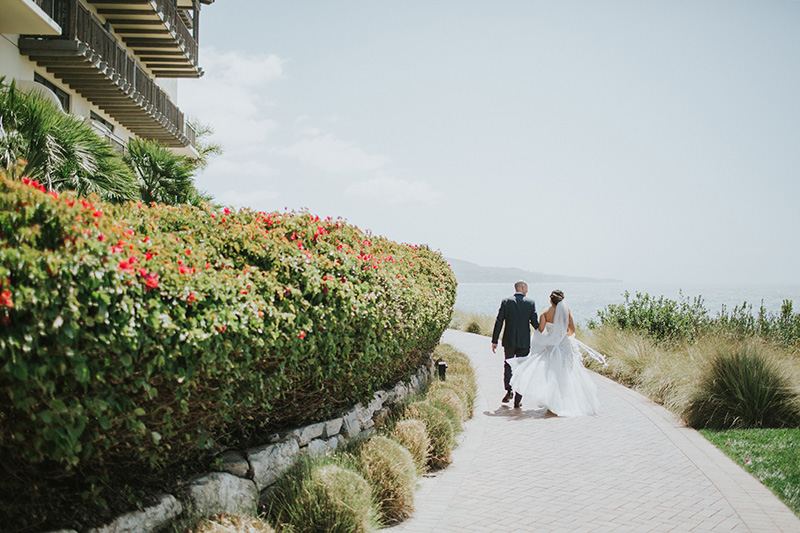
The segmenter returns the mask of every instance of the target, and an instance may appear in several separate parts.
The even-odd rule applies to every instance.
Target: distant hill
[[[618,282],[621,280],[611,279],[602,279],[586,277],[578,277],[527,271],[517,268],[487,267],[461,260],[449,258],[445,258],[449,263],[459,283],[512,283],[521,279],[529,283],[550,282],[590,282],[594,283],[613,282]]]

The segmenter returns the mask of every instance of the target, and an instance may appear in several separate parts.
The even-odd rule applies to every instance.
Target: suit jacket
[[[492,339],[492,344],[497,344],[503,324],[505,323],[501,345],[522,348],[530,348],[531,325],[535,329],[539,327],[539,323],[534,301],[524,296],[520,292],[513,296],[504,299],[501,303],[495,323]]]

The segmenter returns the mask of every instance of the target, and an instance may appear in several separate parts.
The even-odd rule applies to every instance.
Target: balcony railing
[[[154,0],[155,5],[157,10],[161,15],[165,22],[177,35],[179,41],[186,49],[188,55],[196,62],[198,54],[198,45],[195,37],[180,16],[179,12],[175,5],[173,0]]]
[[[88,10],[76,0],[38,0],[41,6],[62,28],[62,35],[58,37],[42,37],[28,36],[20,39],[20,50],[68,84],[75,90],[120,122],[124,126],[142,137],[159,139],[171,146],[189,145],[190,141],[186,136],[184,115],[154,80]],[[56,46],[58,41],[75,44],[68,47]],[[64,54],[64,50],[71,50],[72,58]],[[107,80],[103,83],[97,83],[100,78]]]

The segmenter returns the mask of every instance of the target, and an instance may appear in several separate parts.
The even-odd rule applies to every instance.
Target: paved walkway
[[[468,421],[452,465],[435,476],[423,478],[413,518],[385,532],[540,532],[673,531],[800,532],[800,519],[761,484],[693,430],[683,427],[671,413],[640,395],[596,374],[601,411],[597,416],[574,418],[547,417],[534,406],[524,405],[518,411],[500,404],[504,392],[502,384],[502,356],[491,352],[489,338],[448,330],[442,340],[470,356],[479,385],[474,418]]]

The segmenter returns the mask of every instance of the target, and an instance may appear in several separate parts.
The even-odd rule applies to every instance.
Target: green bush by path
[[[800,429],[749,429],[747,430],[730,430],[724,431],[702,430],[702,434],[735,461],[768,487],[800,517],[800,460]]]
[[[428,435],[426,425],[423,421],[415,419],[404,419],[396,422],[390,434],[391,438],[406,448],[411,454],[415,464],[419,472],[424,472],[426,468],[428,458],[431,448],[431,441]]]
[[[372,487],[383,522],[389,524],[399,522],[411,516],[414,508],[414,494],[416,489],[417,471],[413,458],[408,449],[392,439],[382,436],[374,436],[362,447],[360,455],[360,465],[364,476]]]
[[[378,512],[370,485],[358,472],[350,456],[304,458],[280,481],[268,505],[267,516],[269,521],[282,531],[294,533],[315,533],[319,532],[342,533],[364,533],[378,529]]]
[[[452,462],[452,451],[456,444],[454,427],[454,423],[460,424],[460,422],[449,418],[445,412],[425,401],[418,401],[408,405],[405,414],[405,418],[420,420],[425,423],[427,433],[431,443],[430,451],[428,457],[428,465],[434,469],[442,469]]]
[[[784,300],[779,314],[768,313],[762,305],[754,315],[752,305],[743,304],[729,311],[724,305],[715,317],[705,308],[701,296],[691,300],[682,297],[678,302],[662,296],[657,298],[638,292],[632,297],[626,290],[624,303],[608,305],[605,309],[598,311],[598,320],[589,322],[590,330],[602,327],[613,327],[620,330],[644,332],[658,342],[687,340],[694,341],[704,335],[717,335],[739,339],[757,337],[787,347],[800,348],[800,313],[794,312],[792,301]]]
[[[340,220],[322,220],[307,213],[268,213],[135,204],[117,205],[48,192],[34,182],[0,180],[0,454],[15,468],[29,468],[46,461],[79,471],[87,465],[162,465],[226,446],[234,446],[279,425],[324,418],[336,409],[369,399],[376,388],[408,377],[425,361],[447,326],[455,296],[455,278],[441,255],[423,246],[410,246],[367,234]],[[0,481],[0,494],[20,494],[10,475]]]

